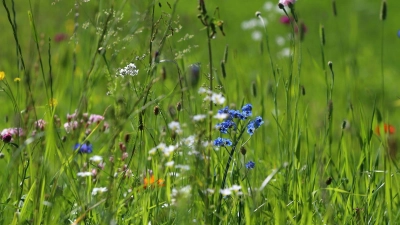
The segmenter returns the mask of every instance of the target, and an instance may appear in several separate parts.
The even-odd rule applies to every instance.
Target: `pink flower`
[[[291,18],[290,18],[287,16],[283,16],[280,18],[280,22],[283,24],[290,24]]]
[[[289,4],[293,4],[297,1],[295,0],[279,0],[279,3],[284,5],[285,6],[289,6]]]
[[[35,122],[35,126],[38,130],[39,129],[43,131],[45,127],[46,123],[43,119],[39,119],[39,120]]]
[[[54,36],[54,41],[57,43],[61,42],[67,39],[68,37],[68,35],[63,33],[59,33]]]
[[[3,129],[1,133],[0,134],[1,139],[5,142],[8,143],[12,141],[13,140],[12,137],[15,136],[17,137],[24,136],[24,130],[21,128],[6,128],[8,129]]]
[[[92,114],[91,116],[90,114],[89,121],[88,123],[90,124],[95,123],[99,123],[104,120],[104,117],[100,115]]]
[[[68,122],[64,124],[64,127],[67,133],[71,132],[73,130],[77,129],[78,125],[78,122],[76,121],[70,121],[72,122]]]

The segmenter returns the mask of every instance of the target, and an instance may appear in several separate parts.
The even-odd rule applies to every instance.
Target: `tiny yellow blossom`
[[[57,99],[53,98],[52,98],[49,103],[49,105],[53,107],[57,106],[58,102]]]
[[[15,77],[14,82],[20,82],[21,80],[21,78],[16,78]]]
[[[5,77],[5,73],[2,71],[0,71],[0,81],[4,79]]]

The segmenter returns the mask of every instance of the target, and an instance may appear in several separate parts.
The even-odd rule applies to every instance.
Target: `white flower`
[[[92,172],[79,172],[78,171],[77,176],[81,177],[85,177],[92,176]]]
[[[181,165],[179,164],[174,167],[178,169],[179,168],[182,170],[186,170],[186,171],[190,170],[190,166],[188,165]]]
[[[189,136],[187,138],[183,138],[180,144],[181,145],[185,145],[191,147],[195,144],[196,139],[197,138],[193,135]]]
[[[174,165],[174,161],[170,161],[166,163],[165,166],[168,167],[172,167]]]
[[[221,121],[226,119],[229,115],[230,114],[221,113],[217,113],[213,118],[217,119]]]
[[[208,188],[207,191],[208,193],[213,194],[214,194],[215,190],[211,188]]]
[[[261,32],[256,30],[257,31],[253,31],[252,34],[252,38],[254,41],[258,41],[262,39],[262,33]]]
[[[165,147],[166,149],[167,147],[165,143],[160,143],[156,148],[162,151],[164,151]]]
[[[202,87],[200,87],[198,93],[201,94],[208,93],[206,94],[210,94],[213,93],[209,90]]]
[[[206,115],[202,114],[197,115],[193,116],[193,121],[203,121],[206,117]]]
[[[96,155],[91,157],[90,156],[90,161],[96,162],[100,163],[98,162],[102,162],[103,158],[100,156]]]
[[[222,94],[219,94],[213,93],[211,97],[211,101],[216,104],[218,105],[222,105],[224,104],[226,99],[225,98]]]
[[[98,188],[93,188],[92,193],[92,195],[97,195],[97,193],[102,193],[107,191],[108,189],[105,187],[102,187]]]
[[[154,148],[150,149],[148,153],[151,155],[154,155],[156,153],[157,149],[158,148]]]
[[[232,192],[230,188],[226,188],[228,189],[221,189],[220,192],[223,196],[227,196],[232,194]]]
[[[173,121],[169,123],[168,126],[170,129],[178,134],[181,134],[182,132],[179,122]]]
[[[288,48],[283,48],[279,53],[278,51],[278,55],[281,57],[289,57],[291,53],[290,49]]]
[[[119,70],[119,75],[123,77],[127,76],[125,75],[136,76],[140,70],[136,69],[136,65],[132,63],[129,64],[125,67]]]
[[[284,45],[285,43],[285,38],[281,36],[277,36],[276,39],[276,43],[280,46]]]
[[[170,156],[171,153],[175,150],[176,150],[177,146],[171,145],[167,146],[169,147],[163,149],[163,152],[166,157]]]
[[[265,11],[269,11],[272,10],[275,5],[271,2],[266,2],[263,6],[263,7]]]
[[[241,186],[239,185],[233,185],[230,189],[235,192],[238,192],[241,188]]]

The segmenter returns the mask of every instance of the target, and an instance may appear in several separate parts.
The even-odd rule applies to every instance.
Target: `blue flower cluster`
[[[214,145],[217,146],[230,146],[232,145],[232,141],[229,139],[227,139],[219,137],[215,140],[214,141]]]
[[[233,119],[237,118],[241,120],[245,120],[246,119],[250,116],[252,115],[252,105],[250,104],[246,104],[246,105],[242,107],[242,111],[229,109],[228,106],[218,111],[218,114],[226,114],[229,116],[223,122],[216,125],[216,126],[220,131],[221,133],[226,134],[227,134],[229,129],[233,128],[235,131],[237,127],[235,121],[234,123]]]
[[[251,135],[253,135],[255,130],[259,127],[264,123],[263,119],[259,116],[257,117],[252,121],[248,124],[247,128],[247,132]]]
[[[227,118],[222,122],[217,124],[216,127],[222,134],[227,134],[229,130],[229,129],[233,128],[233,130],[237,130],[237,126],[234,120],[234,119],[245,120],[249,117],[252,116],[252,108],[253,108],[251,104],[247,104],[243,106],[241,111],[237,110],[229,109],[228,105],[224,108],[218,111],[218,114],[227,114]],[[255,130],[262,124],[264,123],[261,117],[259,115],[258,117],[249,123],[247,127],[247,132],[251,135],[253,135]],[[228,139],[221,138],[219,137],[214,141],[214,145],[217,146],[231,146],[232,142]]]
[[[247,170],[248,169],[253,169],[255,167],[255,163],[252,161],[248,161],[250,162],[247,162],[245,166]]]
[[[92,153],[93,150],[92,149],[93,145],[92,147],[92,144],[87,143],[89,144],[83,143],[85,144],[78,144],[80,143],[76,144],[75,143],[74,150],[78,150],[79,153],[85,153],[87,154]]]

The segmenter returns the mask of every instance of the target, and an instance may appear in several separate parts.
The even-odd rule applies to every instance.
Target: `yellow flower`
[[[2,71],[0,71],[0,81],[4,79],[5,77],[5,73]]]
[[[16,78],[15,77],[14,82],[20,82],[21,80],[21,78]]]
[[[49,103],[49,105],[53,107],[57,106],[58,102],[57,99],[53,98],[52,98]]]

